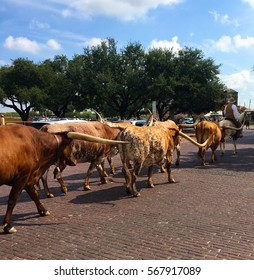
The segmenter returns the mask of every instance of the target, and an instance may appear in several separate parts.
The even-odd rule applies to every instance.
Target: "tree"
[[[27,121],[29,116],[30,110],[33,108],[38,108],[39,104],[43,103],[46,96],[44,90],[44,86],[42,78],[40,74],[39,67],[31,61],[26,59],[19,58],[19,59],[14,60],[11,66],[5,66],[0,69],[0,103],[6,107],[11,108],[17,112],[20,116],[23,121]]]
[[[76,90],[72,80],[69,75],[69,61],[66,56],[55,56],[54,61],[46,60],[40,65],[40,69],[42,74],[45,85],[45,92],[47,96],[44,100],[44,107],[48,109],[54,113],[58,117],[65,117],[68,112],[72,112],[74,109],[72,102],[74,98]]]
[[[158,115],[160,120],[168,118],[173,109],[171,106],[173,103],[175,96],[175,76],[174,72],[175,68],[175,55],[172,50],[152,49],[148,51],[146,63],[147,70],[147,75],[149,82],[148,89],[150,98],[150,102],[156,101],[156,107]]]
[[[186,48],[179,51],[178,56],[176,56],[176,68],[175,75],[176,81],[174,105],[178,112],[185,112],[191,114],[198,114],[213,110],[218,110],[224,97],[223,92],[224,85],[220,82],[218,77],[220,65],[215,65],[213,60],[210,58],[205,59],[202,51],[197,49]]]
[[[99,46],[84,49],[83,65],[82,70],[82,79],[83,85],[81,86],[82,90],[80,93],[81,97],[90,96],[91,106],[104,115],[118,116],[122,119],[131,117],[139,112],[146,102],[145,65],[145,53],[141,45],[137,43],[128,45],[119,52],[121,53],[117,53],[116,43],[113,39],[104,40]]]
[[[146,65],[147,67],[147,75],[149,83],[148,87],[151,100],[155,100],[158,114],[160,120],[170,118],[179,113],[186,113],[191,114],[204,112],[212,110],[219,110],[221,102],[223,98],[223,91],[224,85],[220,82],[218,77],[219,71],[219,66],[215,65],[213,60],[209,58],[205,59],[201,50],[186,48],[176,53],[172,50],[162,49],[153,49],[148,52]]]
[[[116,74],[118,87],[115,93],[108,96],[113,102],[113,104],[118,112],[121,119],[126,118],[130,118],[134,116],[138,118],[149,99],[147,88],[146,69],[146,54],[140,43],[130,43],[121,51],[119,63],[118,70]]]
[[[116,58],[117,58],[116,45],[115,41],[112,39],[107,39],[109,40],[102,41],[100,45],[84,48],[84,52],[82,56],[76,57],[76,61],[80,61],[80,79],[78,83],[77,81],[78,86],[77,91],[77,95],[81,101],[79,103],[82,108],[91,108],[96,110],[104,115],[109,113],[113,113],[112,111],[105,108],[106,106],[104,92],[105,94],[105,84],[109,82],[113,85],[114,82],[113,77],[111,70]]]
[[[185,48],[176,53],[172,50],[162,49],[152,49],[146,52],[140,43],[130,43],[117,52],[117,44],[114,39],[110,38],[96,46],[84,48],[83,54],[74,56],[70,61],[65,55],[58,55],[52,60],[48,59],[37,65],[27,59],[18,59],[14,61],[12,66],[0,68],[0,103],[17,111],[23,120],[27,119],[31,109],[52,111],[58,117],[64,117],[69,114],[86,109],[94,109],[108,117],[118,117],[122,119],[135,117],[139,118],[146,108],[150,108],[152,101],[156,101],[157,112],[160,120],[169,118],[178,113],[199,114],[203,112],[220,109],[224,99],[223,86],[218,77],[220,65],[216,65],[211,58],[205,58],[201,50],[189,48]]]

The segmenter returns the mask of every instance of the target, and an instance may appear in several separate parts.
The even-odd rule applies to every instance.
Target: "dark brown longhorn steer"
[[[24,188],[36,205],[38,212],[42,217],[50,214],[41,203],[37,192],[34,186],[42,175],[49,167],[57,162],[59,157],[67,155],[66,160],[70,161],[74,160],[70,152],[70,143],[76,138],[75,133],[68,133],[64,132],[57,135],[43,132],[31,127],[13,124],[13,125],[0,126],[0,155],[1,159],[0,164],[0,185],[8,185],[12,187],[9,195],[7,209],[3,222],[4,232],[7,233],[13,233],[17,231],[12,225],[12,213],[18,199]],[[104,140],[104,143],[109,143],[113,144],[112,141]],[[86,137],[83,133],[81,137]]]
[[[191,142],[198,147],[205,147],[210,138],[203,144],[198,143],[187,135],[176,129],[170,129],[160,126],[146,126],[140,127],[132,126],[134,127],[129,127],[119,133],[118,140],[131,142],[127,145],[119,145],[119,151],[123,166],[123,171],[126,182],[126,190],[130,193],[132,192],[133,196],[139,196],[140,194],[137,190],[135,185],[136,179],[141,170],[142,166],[148,167],[148,187],[154,187],[152,179],[152,172],[153,164],[157,164],[161,165],[165,160],[165,165],[168,175],[168,180],[170,184],[175,182],[171,174],[171,168],[172,156],[175,146],[173,137],[178,134]],[[133,169],[129,170],[129,163],[131,160],[133,164]]]
[[[112,155],[116,150],[112,145],[108,145],[97,143],[93,143],[85,141],[78,141],[74,140],[70,146],[72,156],[74,160],[73,164],[71,164],[60,158],[56,164],[57,168],[54,173],[61,187],[62,193],[67,193],[67,186],[63,180],[62,175],[63,170],[65,169],[67,165],[76,165],[78,163],[90,162],[84,181],[84,190],[90,190],[89,181],[94,169],[97,168],[100,178],[102,184],[106,184],[107,182],[105,173],[104,168],[101,164],[107,156]],[[85,133],[94,136],[112,140],[116,139],[117,136],[121,129],[120,127],[114,127],[112,128],[107,125],[100,122],[94,121],[89,122],[79,123],[65,124],[61,123],[61,124],[56,123],[48,125],[44,125],[40,130],[51,133],[58,133],[63,131]],[[47,197],[53,197],[53,195],[50,191],[47,182],[47,171],[41,179],[43,183],[44,189]]]

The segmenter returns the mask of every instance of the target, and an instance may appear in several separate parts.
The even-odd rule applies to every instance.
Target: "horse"
[[[236,155],[237,153],[236,143],[237,137],[236,135],[238,131],[243,129],[245,121],[247,117],[247,111],[244,111],[244,112],[240,114],[239,119],[238,119],[241,124],[241,128],[237,128],[233,122],[229,120],[221,120],[219,123],[220,128],[221,126],[222,132],[222,139],[220,143],[220,151],[222,156],[224,155],[225,151],[225,143],[227,139],[232,138],[233,142],[234,150],[233,155]]]

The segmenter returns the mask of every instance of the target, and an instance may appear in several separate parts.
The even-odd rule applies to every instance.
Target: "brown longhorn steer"
[[[172,156],[175,145],[173,137],[177,134],[185,138],[197,146],[202,147],[206,145],[210,138],[204,144],[199,144],[187,135],[176,129],[170,129],[160,126],[148,126],[138,127],[135,126],[131,127],[127,127],[126,129],[119,133],[118,140],[131,142],[127,145],[119,145],[119,150],[121,159],[123,166],[123,171],[126,182],[126,190],[134,196],[139,196],[140,194],[137,190],[135,185],[137,177],[141,170],[142,166],[148,167],[148,187],[154,187],[152,179],[152,172],[153,164],[157,164],[161,165],[164,161],[168,176],[168,180],[170,184],[175,182],[171,174],[171,168]],[[130,160],[133,164],[133,169],[129,170],[129,164]]]
[[[56,134],[45,133],[34,128],[21,125],[12,124],[12,125],[0,126],[0,155],[1,159],[0,164],[0,185],[8,185],[12,187],[9,195],[7,209],[3,223],[5,233],[12,233],[17,231],[12,225],[12,220],[13,210],[20,195],[24,188],[34,202],[40,215],[43,216],[49,215],[49,213],[41,203],[39,199],[39,195],[34,186],[38,181],[42,175],[48,168],[59,160],[59,157],[63,157],[66,162],[71,161],[75,161],[70,151],[70,145],[72,141],[78,137],[83,137],[87,136],[83,134],[78,136],[73,132],[63,132],[56,135]],[[104,140],[104,143],[111,144],[116,144],[108,140]],[[88,136],[88,141],[90,141]]]
[[[71,144],[70,148],[71,150],[71,154],[74,159],[73,164],[71,164],[61,159],[56,163],[57,169],[55,169],[54,173],[61,187],[62,193],[67,193],[67,186],[64,181],[62,177],[62,173],[67,165],[76,165],[78,163],[90,162],[84,181],[84,190],[90,190],[89,181],[94,169],[96,168],[99,174],[101,183],[106,184],[107,182],[106,177],[107,175],[104,170],[102,163],[107,156],[113,156],[116,152],[117,149],[116,146],[108,145],[97,143],[93,143],[85,141],[80,141],[74,140]],[[68,124],[56,124],[58,123],[43,126],[40,130],[51,133],[58,133],[64,131],[84,133],[90,135],[107,139],[114,140],[117,136],[121,129],[120,127],[110,127],[107,125],[100,122],[94,121],[89,122]],[[47,182],[47,171],[41,179],[43,183],[44,189],[47,197],[53,197],[53,195],[50,191]]]
[[[222,137],[222,132],[220,127],[218,123],[217,122],[205,121],[201,121],[196,125],[196,129],[195,134],[196,132],[196,138],[198,143],[202,143],[206,141],[209,137],[211,137],[206,146],[204,147],[200,147],[198,152],[198,156],[200,160],[201,166],[205,166],[205,154],[208,149],[211,148],[212,152],[210,162],[218,161],[217,160],[216,150],[220,144]]]

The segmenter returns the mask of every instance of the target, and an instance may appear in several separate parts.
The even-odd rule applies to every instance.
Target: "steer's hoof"
[[[16,228],[10,225],[6,225],[5,227],[4,225],[4,233],[8,234],[15,233],[18,231],[15,229]]]
[[[47,193],[47,198],[53,198],[55,196],[51,193],[49,193],[48,195]]]
[[[63,194],[67,194],[67,188],[61,188],[61,190]]]
[[[42,210],[44,211],[39,211],[40,216],[49,216],[50,214],[51,213],[47,210]]]
[[[85,192],[86,191],[92,190],[91,189],[89,185],[85,185],[84,188]]]
[[[139,197],[141,195],[139,194],[141,193],[137,192],[133,194],[133,197]]]

